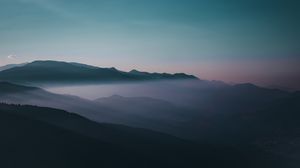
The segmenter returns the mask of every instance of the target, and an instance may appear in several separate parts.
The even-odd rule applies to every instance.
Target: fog
[[[196,141],[201,143],[234,145],[241,149],[245,149],[249,144],[257,144],[253,147],[265,151],[273,150],[285,157],[294,157],[295,153],[285,150],[295,148],[294,142],[298,142],[297,135],[299,128],[299,123],[300,95],[298,91],[294,93],[278,90],[262,88],[249,84],[229,85],[221,82],[213,81],[191,80],[185,80],[183,81],[165,81],[109,84],[85,85],[77,86],[43,87],[43,89],[28,89],[27,87],[5,83],[0,87],[0,98],[1,102],[17,104],[25,104],[62,109],[72,113],[75,113],[99,123],[109,123],[120,124],[140,128],[144,128],[169,134],[185,139]],[[277,142],[274,147],[270,147],[265,144],[269,142]],[[285,144],[285,148],[280,147]]]
[[[41,89],[27,92],[20,92],[16,94],[0,95],[1,100],[9,103],[26,104],[62,109],[72,113],[76,113],[96,122],[103,122],[121,124],[149,129],[172,134],[177,136],[184,137],[193,138],[198,135],[188,131],[198,126],[186,124],[197,118],[197,122],[202,123],[211,112],[206,109],[210,104],[206,103],[211,94],[216,90],[224,87],[228,87],[227,85],[219,82],[213,82],[197,80],[177,80],[175,81],[167,81],[145,82],[110,84],[84,85],[77,86],[43,87],[48,91],[40,90]]]
[[[149,129],[181,136],[181,132],[187,132],[182,130],[182,126],[197,114],[196,110],[192,109],[192,106],[188,105],[184,106],[184,102],[188,102],[183,98],[196,99],[192,89],[200,89],[200,83],[203,88],[206,82],[194,81],[161,81],[159,82],[144,82],[134,83],[112,84],[91,85],[51,87],[45,88],[48,90],[39,89],[27,91],[20,91],[16,93],[2,94],[0,88],[0,101],[15,104],[25,104],[62,109],[72,113],[76,113],[89,119],[100,123],[104,122],[109,123],[121,124]],[[14,90],[20,90],[17,86],[13,86]]]
[[[204,94],[210,90],[218,88],[228,86],[221,82],[213,81],[191,80],[172,80],[170,81],[141,82],[129,83],[124,83],[102,84],[83,85],[71,86],[58,86],[44,87],[48,91],[60,94],[66,94],[75,95],[84,98],[92,100],[99,98],[105,97],[109,97],[114,95],[118,95],[126,97],[149,97],[168,101],[178,105],[194,107],[200,106],[194,103],[205,96]]]

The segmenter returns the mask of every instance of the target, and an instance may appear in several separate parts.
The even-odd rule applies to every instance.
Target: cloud
[[[13,54],[9,55],[8,54],[7,58],[13,60],[17,58],[17,55]]]

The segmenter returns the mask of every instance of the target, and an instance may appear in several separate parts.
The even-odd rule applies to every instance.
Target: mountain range
[[[27,64],[10,66],[0,72],[0,129],[2,136],[0,143],[0,167],[117,167],[221,167],[248,167],[297,168],[300,160],[300,136],[299,132],[300,106],[300,92],[292,92],[276,89],[263,88],[249,83],[230,85],[222,82],[199,80],[195,77],[183,74],[165,74],[142,72],[135,70],[128,72],[120,71],[114,68],[103,68],[77,63],[71,63],[52,61],[37,61]],[[151,81],[123,88],[115,95],[93,99],[87,99],[72,95],[53,93],[37,86],[41,84],[73,84],[107,82],[127,82],[130,81]],[[127,90],[139,96],[124,96]],[[189,79],[187,80],[164,80],[166,79]]]
[[[71,63],[55,61],[33,61],[35,62],[1,68],[5,70],[0,71],[0,80],[5,81],[16,82],[26,84],[65,84],[88,83],[111,82],[118,82],[141,81],[155,80],[186,79],[198,79],[195,76],[182,73],[169,74],[165,73],[156,73],[140,72],[135,70],[128,72],[121,71],[114,68],[102,68],[83,64],[77,63]]]
[[[93,100],[89,100],[74,96],[57,94],[52,93],[39,88],[13,84],[5,82],[0,82],[0,99],[2,102],[18,104],[28,104],[63,109],[83,116],[98,123],[110,123],[121,124],[153,130],[173,135],[184,139],[188,139],[203,144],[212,144],[217,146],[222,145],[234,147],[248,153],[254,152],[260,157],[268,157],[273,163],[276,159],[278,165],[282,164],[286,167],[293,167],[298,164],[300,144],[298,142],[300,136],[297,130],[300,128],[299,121],[300,101],[299,92],[289,92],[273,89],[266,89],[250,84],[242,84],[230,86],[217,87],[209,90],[205,89],[205,94],[201,94],[201,89],[197,91],[199,98],[195,97],[195,102],[202,108],[194,109],[176,105],[168,101],[146,97],[127,97],[116,95],[109,97]],[[38,117],[39,120],[44,120],[52,117],[41,113]],[[97,138],[97,136],[88,133],[87,129],[79,129],[80,134],[86,132],[90,136]],[[65,121],[56,126],[63,126]],[[18,113],[23,114],[22,109]]]
[[[0,98],[1,102],[8,103],[28,105],[33,105],[56,108],[76,113],[95,121],[103,123],[103,122],[110,123],[125,124],[131,126],[146,128],[163,131],[164,129],[169,130],[174,130],[178,124],[174,124],[185,120],[182,112],[184,111],[188,112],[188,110],[175,105],[166,101],[144,97],[145,98],[139,97],[133,98],[118,96],[117,95],[105,98],[100,98],[96,100],[90,100],[75,96],[52,93],[40,88],[9,83],[7,82],[0,82]],[[170,127],[172,125],[175,127]]]

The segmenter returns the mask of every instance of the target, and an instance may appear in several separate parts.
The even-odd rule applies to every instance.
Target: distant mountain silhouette
[[[37,105],[38,106],[49,107],[61,109],[73,112],[98,122],[105,122],[121,124],[125,124],[131,126],[146,128],[167,132],[167,130],[176,130],[178,123],[186,120],[186,114],[192,115],[187,109],[179,107],[169,102],[157,99],[142,97],[129,98],[115,95],[115,96],[105,98],[101,98],[94,101],[89,100],[74,96],[51,93],[40,88],[18,85],[5,82],[0,82],[0,102],[19,104]]]
[[[131,70],[129,73],[134,75],[146,78],[161,79],[196,79],[196,77],[192,75],[188,75],[183,73],[177,73],[173,74],[163,73],[155,73],[143,72],[135,70]]]
[[[99,105],[114,110],[113,113],[124,120],[119,122],[129,125],[146,128],[154,130],[159,130],[164,132],[173,133],[180,129],[180,125],[183,125],[189,118],[193,117],[194,111],[175,105],[169,102],[163,100],[146,97],[126,97],[115,95],[114,96],[96,99],[94,102]]]
[[[299,124],[300,116],[300,95],[296,92],[284,98],[280,98],[252,109],[252,111],[246,110],[229,114],[225,114],[219,117],[215,116],[210,121],[212,126],[201,131],[205,131],[209,130],[210,138],[211,142],[222,138],[221,143],[227,142],[228,143],[243,145],[248,144],[265,151],[285,158],[291,159],[291,161],[286,163],[292,167],[297,167],[300,163],[300,123]],[[218,124],[218,127],[214,126]]]
[[[38,89],[40,89],[35,87],[25,86],[19,85],[7,82],[0,82],[0,94],[3,95],[8,94],[19,93],[29,91],[33,91]]]
[[[75,96],[57,94],[49,92],[40,88],[20,85],[6,82],[0,82],[0,102],[16,104],[38,105],[39,106],[57,108],[62,109],[80,114],[91,119],[96,117],[100,119],[99,122],[108,122],[113,120],[111,119],[118,120],[115,118],[111,115],[114,110],[104,106],[102,106],[92,101]]]
[[[242,84],[231,86],[211,88],[209,89],[191,90],[184,94],[191,94],[194,98],[190,100],[194,105],[199,107],[195,109],[174,104],[164,100],[145,97],[125,97],[117,95],[105,98],[100,98],[94,101],[89,100],[74,96],[68,95],[55,94],[38,88],[12,84],[5,82],[0,82],[0,99],[2,102],[35,105],[62,109],[76,113],[98,122],[106,122],[124,124],[131,126],[141,127],[171,133],[177,136],[194,139],[203,138],[203,134],[200,131],[203,126],[208,127],[213,126],[209,120],[220,117],[221,118],[238,114],[245,114],[266,108],[273,105],[275,101],[287,99],[293,93],[277,90],[261,88],[254,85],[246,84]],[[187,131],[190,129],[194,130],[199,132]],[[178,92],[183,93],[182,91],[178,90]]]
[[[137,81],[150,80],[173,79],[197,79],[195,76],[183,74],[183,73],[178,74],[154,73],[153,74],[147,73],[140,73],[126,72],[120,71],[114,68],[101,68],[82,64],[76,63],[72,63],[53,61],[34,61],[23,66],[7,69],[0,72],[0,80],[5,81],[17,82],[35,84],[46,84],[44,83],[54,84],[73,83],[71,84],[80,83],[105,82],[116,82]]]
[[[205,102],[206,106],[210,106],[214,107],[210,110],[219,111],[226,114],[238,112],[244,112],[251,111],[268,106],[268,105],[276,100],[286,98],[292,93],[276,89],[270,89],[257,86],[249,83],[241,84],[234,85],[230,87],[225,87],[211,92],[209,96],[210,98]],[[217,106],[213,106],[213,104],[217,104]]]
[[[0,71],[6,70],[9,69],[16,67],[20,67],[25,65],[28,63],[22,63],[20,64],[10,64],[3,66],[0,67]]]

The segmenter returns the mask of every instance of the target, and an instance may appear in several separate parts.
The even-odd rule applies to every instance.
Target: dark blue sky
[[[295,87],[295,81],[300,71],[298,67],[300,48],[300,21],[299,3],[295,0],[251,0],[247,1],[237,0],[87,0],[0,0],[0,64],[25,62],[40,59],[49,59],[81,62],[101,66],[109,67],[113,66],[125,70],[136,68],[151,71],[161,71],[174,72],[181,71],[194,74],[207,79],[216,79],[237,82],[254,82],[265,85],[275,84]]]

